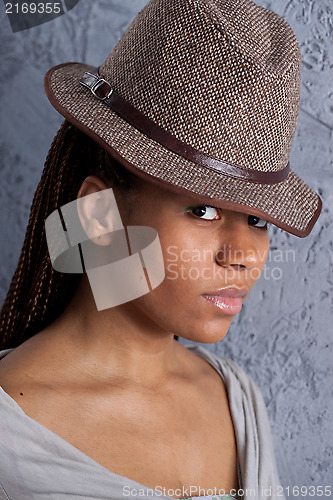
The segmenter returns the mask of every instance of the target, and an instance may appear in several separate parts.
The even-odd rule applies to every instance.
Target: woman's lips
[[[203,297],[225,313],[225,314],[234,315],[238,314],[241,311],[243,302],[242,299],[249,293],[247,289],[243,288],[244,289],[231,288],[227,288],[218,291],[203,295]]]

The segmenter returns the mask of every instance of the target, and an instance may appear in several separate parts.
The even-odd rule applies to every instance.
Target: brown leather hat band
[[[101,100],[121,117],[142,133],[175,153],[180,155],[185,158],[204,167],[211,169],[229,177],[238,178],[250,182],[266,184],[275,184],[286,179],[290,170],[289,161],[285,168],[279,171],[265,172],[244,168],[239,166],[231,165],[219,159],[207,155],[184,143],[165,130],[147,117],[119,95],[104,78],[99,75],[98,68],[93,72],[85,72],[83,76],[80,80],[80,83],[91,90],[95,97]]]

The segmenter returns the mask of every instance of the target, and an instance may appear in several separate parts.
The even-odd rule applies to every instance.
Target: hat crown
[[[206,154],[241,167],[268,172],[282,170],[287,164],[297,121],[299,102],[300,59],[298,43],[289,25],[279,16],[249,0],[151,0],[134,20],[100,69],[100,73],[120,95],[146,116],[184,143]]]

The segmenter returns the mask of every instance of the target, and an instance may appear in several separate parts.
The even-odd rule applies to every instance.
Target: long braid
[[[56,319],[61,313],[72,297],[78,285],[81,276],[58,273],[53,270],[49,258],[45,235],[45,221],[48,215],[61,206],[76,199],[78,190],[86,176],[98,169],[100,149],[93,141],[74,127],[65,121],[61,127],[52,144],[46,160],[44,169],[32,203],[28,225],[19,261],[7,295],[0,312],[1,349],[15,347],[36,333]]]
[[[41,179],[37,187],[31,207],[29,220],[23,245],[17,267],[12,279],[10,287],[0,312],[0,349],[16,347],[49,325],[62,313],[74,294],[81,278],[81,274],[70,274],[55,272],[51,265],[45,235],[45,219],[54,211],[67,203],[75,200],[81,184],[88,175],[98,175],[106,182],[124,193],[139,189],[145,182],[129,172],[92,140],[65,120],[54,139],[46,159]]]

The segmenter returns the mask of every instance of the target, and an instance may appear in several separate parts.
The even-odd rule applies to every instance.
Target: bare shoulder
[[[0,384],[2,387],[14,384],[21,379],[26,379],[32,376],[36,362],[38,359],[38,354],[36,348],[36,342],[31,342],[30,338],[29,340],[16,348],[0,360]]]
[[[222,379],[217,372],[211,364],[198,354],[194,350],[180,344],[179,345],[184,362],[188,368],[194,370],[197,374],[199,373],[204,376],[208,376],[209,377],[214,378],[220,381]]]
[[[195,381],[197,388],[202,390],[203,394],[207,397],[211,396],[214,401],[220,401],[222,405],[227,405],[227,392],[223,381],[220,375],[212,365],[205,359],[199,355],[194,350],[186,348],[186,347],[180,344],[180,347],[182,351],[182,358],[184,362],[184,366],[190,378]]]
[[[50,375],[54,369],[57,355],[54,351],[52,354],[52,345],[48,342],[47,337],[41,332],[28,340],[13,350],[0,360],[0,385],[6,393],[18,402],[23,400],[22,396],[25,396],[24,400],[27,401],[29,396],[32,400],[42,387],[47,385],[50,379]]]

